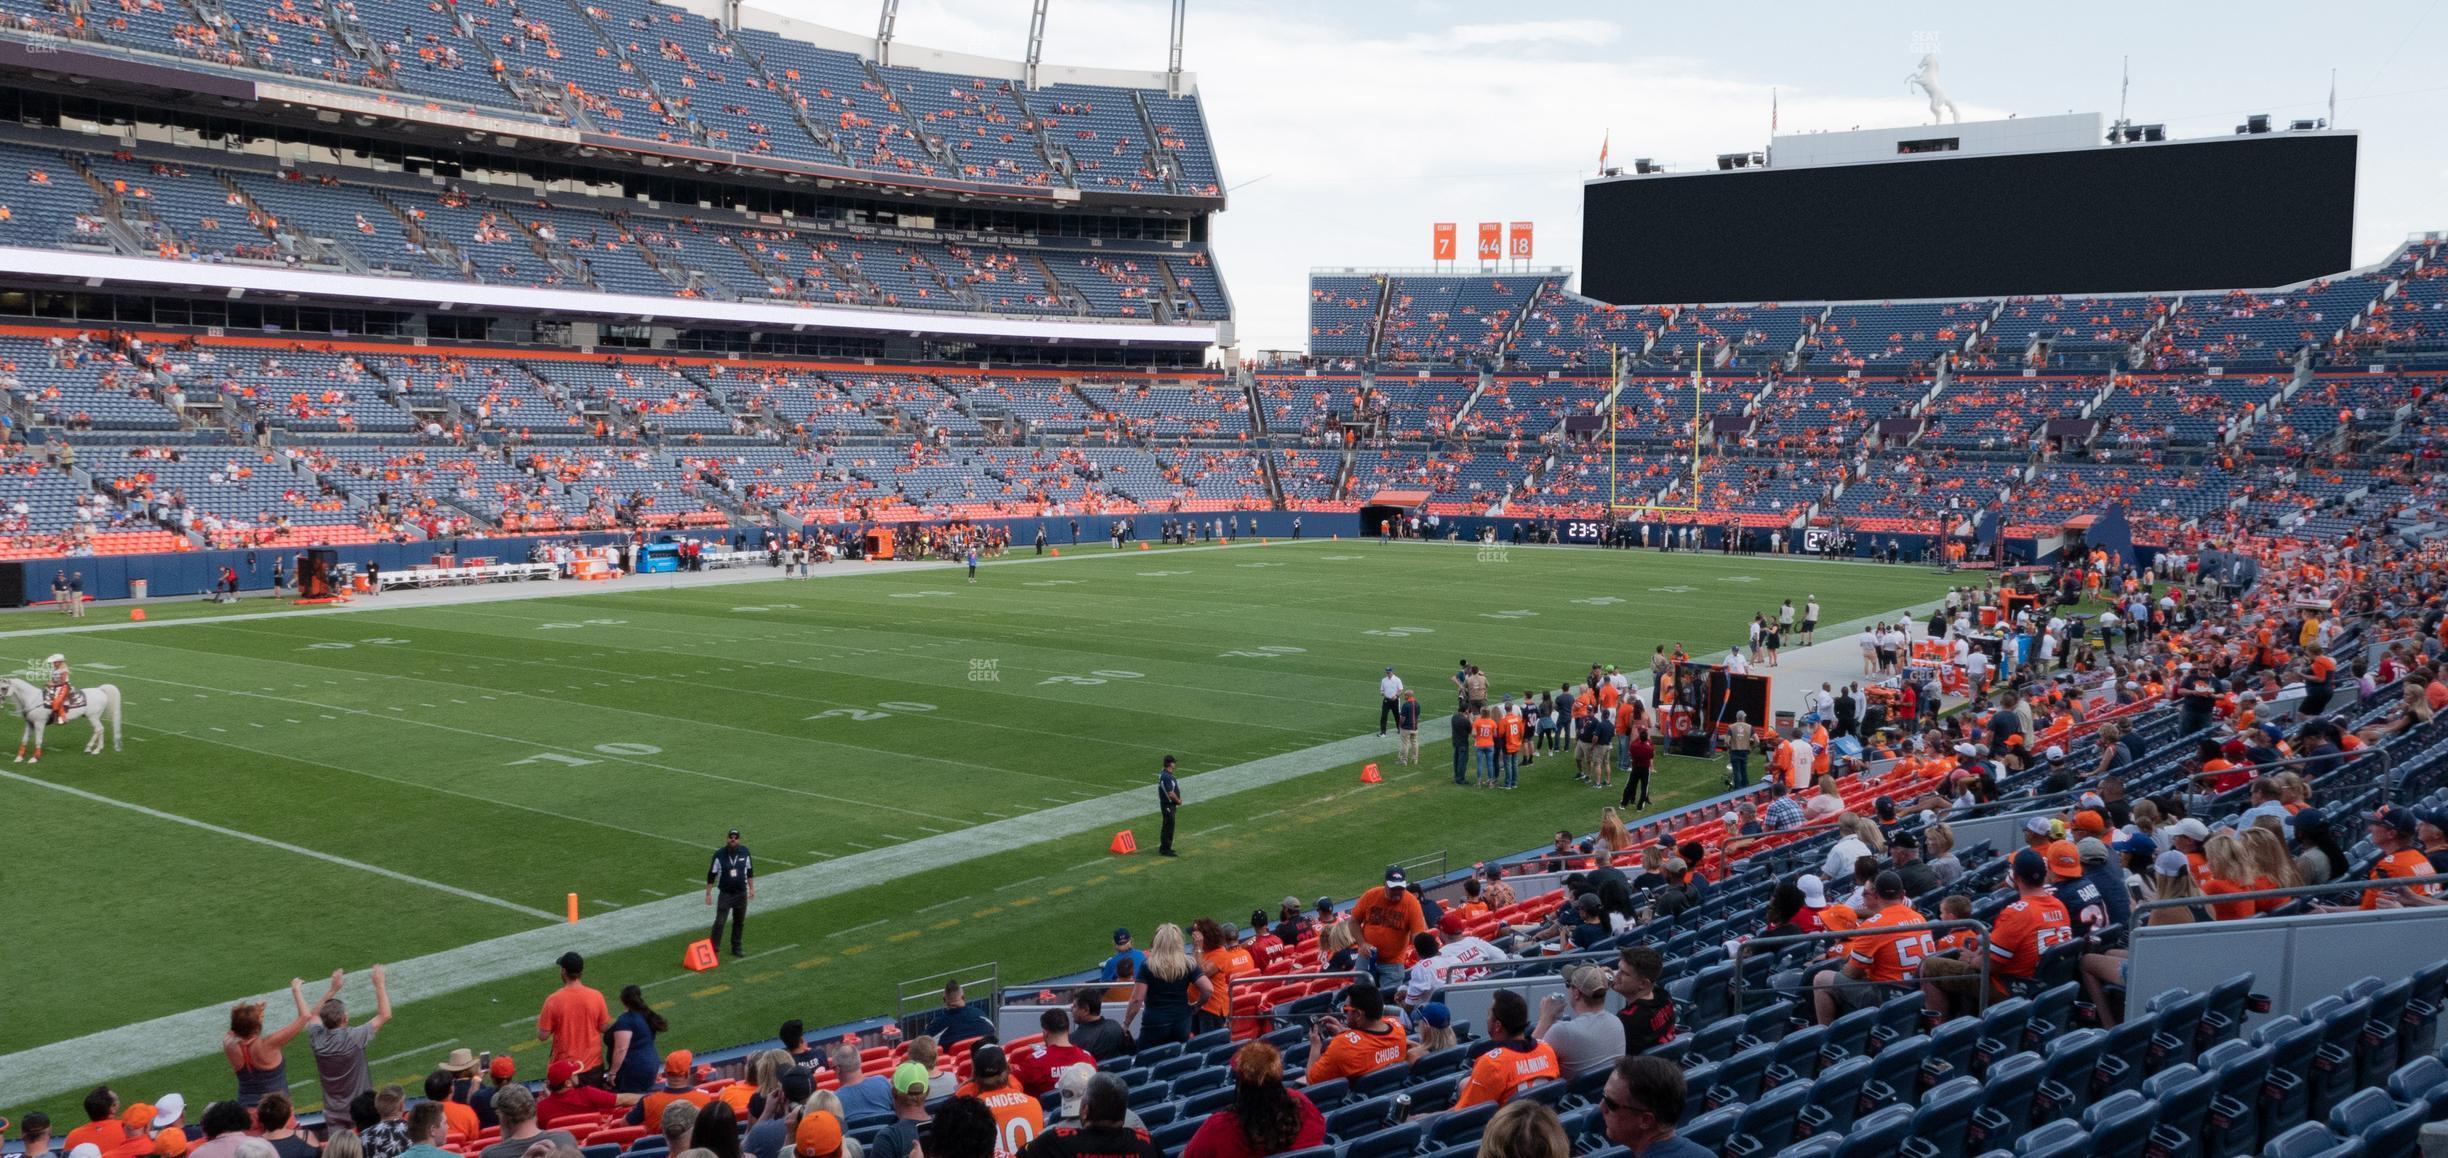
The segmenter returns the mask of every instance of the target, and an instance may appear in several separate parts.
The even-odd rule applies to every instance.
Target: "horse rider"
[[[45,660],[51,667],[50,688],[50,725],[58,725],[65,721],[69,700],[72,694],[71,675],[67,662],[62,654],[54,653]]]

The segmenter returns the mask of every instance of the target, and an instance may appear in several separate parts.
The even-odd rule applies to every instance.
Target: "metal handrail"
[[[2131,911],[2138,913],[2177,907],[2198,907],[2247,901],[2402,888],[2423,885],[2448,885],[2448,874],[2428,874],[2420,876],[2393,878],[2365,878],[2333,881],[2316,885],[2304,885],[2176,898],[2155,899],[2134,905]]]
[[[1035,999],[1047,994],[1063,997],[1077,992],[1109,990],[1121,985],[1137,985],[1144,979],[1050,983],[1003,990],[999,996],[1007,1005],[1024,1008],[1042,1006],[1044,1002]],[[1255,973],[1238,975],[1230,980],[1247,984],[1312,981],[1317,980],[1357,980],[1372,975],[1358,970],[1282,974]]]
[[[1744,1013],[1745,975],[1742,965],[1754,949],[1784,949],[1799,945],[1900,932],[1924,932],[1942,930],[1971,929],[1978,933],[1980,965],[1978,973],[1982,993],[1988,992],[1991,962],[1989,927],[1984,922],[1971,919],[1944,919],[1915,923],[1861,927],[1845,931],[1827,931],[1748,939],[1739,945],[1732,960],[1735,968],[1730,984],[1732,1009],[1735,1014]]]

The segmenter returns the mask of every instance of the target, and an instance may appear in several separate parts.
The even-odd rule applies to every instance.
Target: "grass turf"
[[[477,899],[176,822],[186,817],[549,913],[573,890],[595,911],[702,888],[704,858],[730,824],[743,826],[767,873],[1121,790],[1148,794],[1141,847],[1153,850],[1152,772],[1167,752],[1191,775],[1373,731],[1379,669],[1395,664],[1427,707],[1425,764],[1363,789],[1351,762],[1184,810],[1182,859],[1104,857],[1104,833],[1023,844],[988,860],[910,865],[906,879],[752,917],[748,951],[795,946],[698,979],[677,969],[682,937],[597,957],[588,978],[608,992],[638,981],[675,1024],[666,1046],[712,1047],[766,1037],[784,1016],[824,1025],[889,1009],[895,980],[994,960],[1009,984],[1092,962],[1112,925],[1243,915],[1288,893],[1343,896],[1386,861],[1443,849],[1457,863],[1538,844],[1557,827],[1593,828],[1601,801],[1549,762],[1525,771],[1523,791],[1454,798],[1441,733],[1453,658],[1479,661],[1500,693],[1570,681],[1595,658],[1639,669],[1660,641],[1711,654],[1783,598],[1817,594],[1830,623],[1879,614],[1942,593],[1946,578],[1925,570],[1725,556],[1312,542],[1223,551],[1104,552],[1023,566],[990,561],[973,587],[957,571],[924,571],[226,622],[28,638],[27,655],[64,646],[86,682],[115,681],[128,695],[128,752],[87,760],[81,726],[53,739],[50,759],[0,784],[18,832],[44,832],[51,888],[14,889],[20,928],[85,929],[133,904],[142,947],[80,935],[87,948],[0,959],[0,990],[30,996],[0,1028],[0,1051],[12,1051],[311,978],[536,927],[541,919]],[[531,1015],[553,980],[541,958],[534,976],[404,1005],[374,1050],[380,1080],[418,1078],[446,1043],[511,1051],[540,1070],[540,1045],[503,1021]],[[211,1041],[163,1043],[164,1067],[121,1082],[139,1095],[224,1096],[232,1082]],[[1665,759],[1654,794],[1662,805],[1712,794],[1714,765]],[[4,1109],[74,1113],[69,1095]]]

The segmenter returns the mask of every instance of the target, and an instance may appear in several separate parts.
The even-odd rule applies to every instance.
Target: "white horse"
[[[100,754],[105,742],[104,721],[108,722],[108,743],[113,752],[121,750],[121,691],[111,684],[100,684],[80,689],[85,702],[70,708],[63,723],[84,719],[92,720],[93,734],[85,749],[87,755]],[[42,752],[43,735],[51,714],[47,690],[14,676],[4,680],[7,699],[26,722],[15,762],[39,762]],[[33,750],[31,761],[25,756],[29,741]]]
[[[1961,119],[1959,111],[1940,81],[1937,57],[1933,54],[1924,54],[1917,71],[1906,78],[1908,89],[1918,86],[1927,96],[1933,123],[1945,123],[1949,114],[1957,124]]]

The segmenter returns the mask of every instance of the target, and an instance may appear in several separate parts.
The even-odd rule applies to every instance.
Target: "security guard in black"
[[[741,954],[747,903],[754,897],[754,869],[750,850],[741,842],[739,829],[730,829],[724,845],[713,854],[707,874],[706,903],[717,908],[709,941],[717,945],[722,943],[726,916],[730,922],[729,952],[735,957]]]

